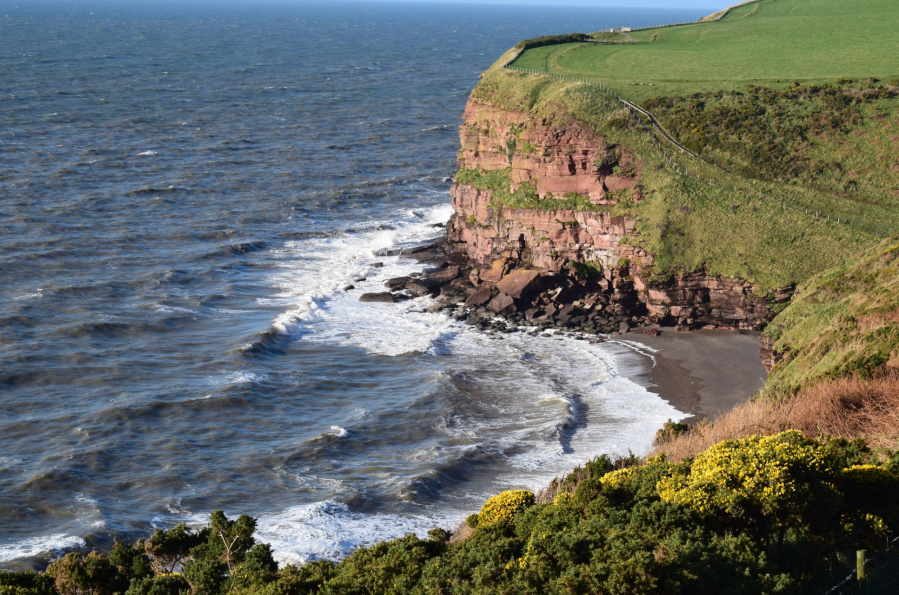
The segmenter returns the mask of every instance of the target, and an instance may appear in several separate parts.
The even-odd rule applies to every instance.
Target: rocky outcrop
[[[784,355],[783,353],[778,353],[775,349],[776,340],[772,337],[764,333],[760,338],[760,356],[767,372],[771,373],[775,366],[783,359]]]
[[[641,202],[644,190],[640,183],[642,163],[624,147],[606,143],[603,138],[572,122],[560,127],[522,111],[505,111],[471,99],[460,132],[462,143],[458,164],[460,169],[496,170],[511,168],[511,189],[531,183],[546,205],[538,209],[520,209],[494,204],[492,191],[459,184],[451,188],[455,213],[447,228],[446,254],[449,261],[472,268],[467,278],[473,286],[500,284],[498,294],[492,292],[483,303],[494,313],[513,309],[522,298],[502,289],[506,278],[517,269],[532,269],[543,274],[581,276],[579,299],[589,295],[608,304],[608,310],[617,316],[644,317],[647,323],[688,328],[719,328],[760,330],[774,317],[770,304],[790,299],[789,288],[761,297],[750,282],[714,276],[702,271],[664,277],[656,275],[653,256],[640,248],[633,218],[611,216],[611,209],[582,211],[553,209],[552,201],[575,193],[597,205],[614,205],[620,201]],[[533,302],[517,306],[535,308]]]
[[[540,198],[552,197],[561,198],[566,194],[575,193],[588,197],[595,204],[611,204],[630,194],[639,201],[638,175],[643,166],[636,157],[618,145],[605,143],[603,139],[582,127],[572,123],[562,126],[532,116],[523,111],[507,111],[470,99],[464,115],[465,124],[460,129],[461,146],[458,163],[459,168],[476,168],[490,171],[511,168],[512,185],[534,184]]]

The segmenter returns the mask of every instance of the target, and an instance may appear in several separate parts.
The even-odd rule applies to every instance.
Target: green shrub
[[[478,515],[478,526],[486,526],[501,520],[511,520],[517,513],[534,504],[535,500],[535,496],[532,492],[525,490],[510,490],[501,493],[489,499],[482,507]]]
[[[838,439],[812,440],[794,431],[719,443],[693,459],[673,464],[661,456],[649,459],[597,457],[552,484],[558,492],[552,503],[536,504],[532,492],[511,489],[488,500],[469,524],[479,528],[457,543],[444,529],[433,529],[425,540],[412,535],[358,549],[340,562],[320,561],[277,569],[268,546],[254,542],[255,520],[245,515],[233,520],[214,512],[208,526],[195,532],[176,528],[157,535],[155,546],[117,544],[111,555],[69,553],[44,574],[0,572],[0,595],[104,594],[149,595],[444,595],[603,593],[626,595],[711,593],[733,595],[817,592],[832,587],[831,575],[851,572],[855,550],[861,547],[876,550],[899,525],[899,504],[894,496],[899,485],[899,453],[873,453],[863,442]],[[184,575],[162,569],[174,555],[183,560]],[[199,536],[204,538],[182,554],[180,547]]]
[[[664,423],[662,428],[657,431],[653,443],[655,447],[671,441],[673,439],[679,436],[687,434],[691,428],[691,424],[674,422],[670,419]]]
[[[24,572],[8,572],[0,571],[0,595],[56,595],[55,580],[48,573]]]

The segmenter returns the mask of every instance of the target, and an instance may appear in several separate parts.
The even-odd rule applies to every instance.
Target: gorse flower
[[[775,515],[783,511],[801,508],[807,504],[807,499],[815,488],[835,490],[826,480],[836,477],[825,448],[819,443],[805,437],[798,431],[787,431],[773,436],[755,436],[740,440],[730,440],[719,443],[698,456],[687,474],[670,476],[660,481],[657,487],[660,496],[664,501],[681,504],[704,515],[722,513],[734,516],[744,516],[748,510],[755,510],[764,515]]]
[[[611,487],[620,487],[637,474],[638,470],[636,467],[629,467],[627,468],[621,469],[607,473],[607,474],[600,478],[600,482]]]
[[[501,520],[510,520],[519,512],[535,503],[535,497],[532,492],[525,490],[510,490],[501,493],[488,500],[482,507],[478,516],[478,526],[485,526]]]

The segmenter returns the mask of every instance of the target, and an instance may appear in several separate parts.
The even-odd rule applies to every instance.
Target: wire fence
[[[822,594],[824,595],[899,595],[899,548],[893,547],[871,558],[866,558],[840,582]]]
[[[655,25],[636,28],[632,28],[631,31],[641,31],[653,29],[658,29],[679,26],[700,24],[720,21],[732,10],[743,6],[762,1],[760,0],[745,0],[747,1],[732,5],[714,14],[714,18],[704,17],[694,21],[686,21],[680,22],[659,24]]]
[[[610,45],[622,45],[643,43],[643,40],[629,35],[625,32],[608,31],[608,32],[603,31],[591,34],[592,38],[584,40],[585,42],[590,43]],[[624,38],[614,39],[601,39],[594,37],[600,33],[616,33],[622,36]]]

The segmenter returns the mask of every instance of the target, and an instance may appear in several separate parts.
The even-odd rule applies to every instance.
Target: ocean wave
[[[165,187],[157,187],[151,186],[130,190],[123,193],[127,196],[139,196],[175,193],[188,191],[188,189],[174,186],[173,184]]]
[[[452,526],[459,520],[452,514],[433,516],[429,514],[369,514],[354,512],[345,504],[330,500],[320,502],[289,508],[279,512],[260,515],[255,536],[258,541],[271,544],[275,559],[282,564],[300,564],[317,559],[337,560],[347,555],[358,547],[372,545],[380,541],[397,538],[410,533],[424,537],[428,531],[437,526]]]
[[[87,543],[82,537],[61,533],[28,538],[23,540],[6,544],[0,543],[0,563],[29,558],[38,558],[46,556],[57,557],[61,555],[66,551],[73,549],[86,547]]]
[[[241,255],[266,249],[269,245],[265,242],[261,241],[249,241],[230,245],[227,248],[228,252],[234,255]]]
[[[387,278],[405,275],[420,267],[418,262],[401,260],[399,256],[392,256],[377,262],[384,250],[396,247],[401,251],[402,247],[416,244],[436,237],[436,231],[431,222],[448,220],[452,210],[448,205],[427,211],[418,212],[411,216],[407,213],[398,221],[381,221],[348,228],[343,234],[289,242],[272,255],[279,260],[281,272],[273,276],[272,281],[278,291],[273,297],[284,302],[292,302],[291,307],[275,317],[269,330],[281,335],[297,337],[308,325],[318,322],[326,323],[316,330],[329,334],[335,305],[352,303],[354,308],[366,308],[372,304],[358,304],[358,294],[367,291],[383,291],[383,283]],[[258,352],[265,347],[265,336],[261,336],[246,351]],[[356,323],[363,322],[370,310],[358,309],[351,319]],[[349,294],[342,289],[351,283],[357,287]],[[421,344],[421,349],[427,349],[428,344]]]
[[[145,325],[134,325],[129,323],[106,321],[98,321],[96,322],[83,322],[74,324],[63,328],[62,332],[68,336],[77,338],[84,337],[109,337],[125,335],[135,331],[138,326],[147,326]]]

